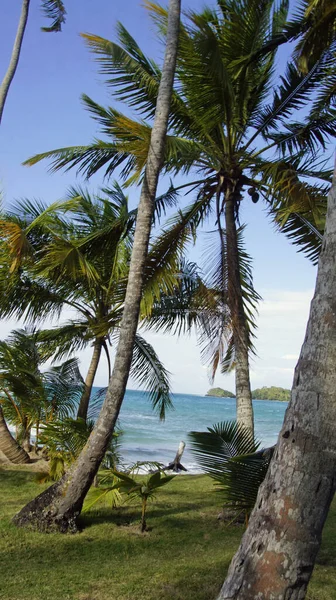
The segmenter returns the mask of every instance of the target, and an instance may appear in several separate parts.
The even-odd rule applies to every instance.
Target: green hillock
[[[231,392],[227,390],[225,390],[219,387],[215,388],[213,388],[209,390],[206,394],[206,396],[219,397],[231,398],[235,398],[235,395]]]
[[[264,386],[264,387],[258,389],[252,390],[252,398],[255,399],[265,400],[286,401],[290,401],[290,396],[291,390],[273,386],[269,387]]]

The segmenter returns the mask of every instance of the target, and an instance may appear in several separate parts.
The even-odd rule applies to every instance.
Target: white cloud
[[[281,357],[284,360],[298,360],[298,355],[294,354],[287,354]]]

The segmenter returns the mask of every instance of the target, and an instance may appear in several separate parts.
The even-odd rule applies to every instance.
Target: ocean
[[[125,466],[138,461],[155,461],[167,464],[173,460],[180,441],[185,441],[186,447],[181,463],[187,468],[189,473],[201,472],[194,458],[188,447],[188,431],[204,431],[210,426],[221,421],[235,419],[235,399],[209,397],[187,394],[173,394],[174,409],[166,411],[166,420],[162,422],[152,409],[147,393],[141,391],[127,390],[122,407],[118,424],[123,432],[121,447],[122,462]],[[255,430],[257,439],[261,441],[262,447],[269,447],[275,443],[282,424],[287,403],[275,401],[254,400]]]

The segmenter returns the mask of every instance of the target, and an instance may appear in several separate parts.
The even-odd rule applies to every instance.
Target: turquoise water
[[[123,432],[121,452],[123,461],[126,465],[137,461],[157,461],[166,464],[173,460],[180,441],[186,441],[186,447],[182,463],[191,473],[199,470],[193,456],[188,448],[188,432],[192,430],[203,431],[208,427],[218,422],[235,418],[235,399],[216,398],[185,394],[173,394],[174,410],[167,411],[166,420],[162,423],[152,409],[146,393],[139,391],[127,390],[120,415],[120,426]],[[284,402],[253,400],[254,409],[256,437],[262,442],[262,446],[267,447],[275,443],[282,424],[287,404]]]

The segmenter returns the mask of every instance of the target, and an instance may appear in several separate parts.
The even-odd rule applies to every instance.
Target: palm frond
[[[171,396],[169,380],[169,374],[159,359],[153,347],[143,338],[137,333],[135,340],[131,369],[130,374],[133,378],[149,392],[150,400],[154,409],[158,412],[160,419],[164,420],[166,410],[173,407]]]
[[[190,332],[193,326],[197,327],[197,323],[204,310],[204,306],[201,299],[205,287],[196,264],[186,260],[182,260],[176,273],[176,283],[171,294],[162,293],[159,299],[155,300],[151,309],[150,315],[145,316],[141,323],[145,328],[177,334],[186,333]]]
[[[66,12],[64,4],[61,0],[41,0],[42,9],[44,16],[52,21],[51,27],[41,27],[42,31],[47,32],[57,32],[61,31],[62,26],[65,22],[65,18]]]
[[[32,166],[45,159],[51,159],[51,164],[49,170],[52,173],[62,169],[68,171],[77,166],[77,173],[89,178],[102,168],[106,167],[104,176],[109,177],[116,168],[126,163],[121,173],[122,176],[127,177],[131,170],[133,165],[133,158],[128,156],[124,151],[120,150],[118,144],[97,139],[92,144],[85,146],[77,146],[61,148],[35,155],[24,162],[24,166]]]
[[[154,115],[161,72],[159,68],[153,60],[147,58],[134,39],[122,24],[118,23],[117,28],[120,45],[98,36],[90,34],[82,34],[88,47],[97,56],[96,60],[100,66],[100,73],[107,77],[107,85],[112,86],[115,97],[122,102],[126,103],[144,117],[152,119]],[[171,105],[171,114],[169,122],[171,126],[181,125],[190,122],[183,100],[175,89],[173,91]]]
[[[44,357],[49,358],[53,357],[55,361],[81,350],[86,346],[90,338],[88,335],[89,324],[84,321],[77,321],[73,320],[52,329],[44,329],[39,332],[38,336],[38,340],[40,351]]]
[[[201,347],[201,355],[205,364],[209,364],[210,369],[209,374],[212,382],[219,366],[223,373],[231,370],[235,364],[233,337],[234,324],[230,312],[226,233],[224,229],[217,229],[208,235],[211,242],[207,241],[205,255],[204,270],[207,274],[205,281],[207,288],[211,290],[211,296],[207,295],[205,299],[206,303],[210,303],[204,311],[198,325],[198,336]],[[254,353],[253,339],[256,326],[256,319],[257,305],[261,298],[254,288],[253,282],[251,258],[246,251],[243,238],[245,226],[241,226],[237,231],[237,245],[244,310],[249,337],[249,351]]]
[[[162,232],[153,242],[150,247],[145,268],[145,277],[141,307],[141,315],[145,317],[150,315],[154,302],[159,300],[162,294],[171,295],[178,284],[176,277],[179,272],[181,261],[189,244],[195,241],[197,227],[209,217],[211,210],[212,188],[202,190],[196,202],[174,216],[170,218]]]
[[[60,365],[49,368],[42,376],[43,384],[45,390],[47,403],[46,412],[47,410],[47,420],[51,417],[61,419],[74,415],[84,388],[84,383],[79,368],[78,359],[73,358],[66,361]]]
[[[271,456],[271,452],[259,451],[259,444],[250,432],[235,422],[226,421],[216,425],[204,432],[190,432],[189,437],[192,451],[202,469],[216,481],[224,498],[225,504],[239,510],[251,511],[255,503],[259,487],[266,474]]]
[[[311,222],[311,215],[307,215],[307,219],[304,214],[303,214],[291,213],[284,224],[278,222],[275,214],[274,222],[277,228],[288,237],[292,243],[298,246],[298,251],[303,253],[311,260],[313,264],[317,264],[322,245],[323,236],[323,232],[319,231]],[[326,206],[325,208],[325,215],[326,213]]]
[[[298,61],[298,63],[303,72],[307,72],[313,63],[314,64],[330,49],[335,49],[336,33],[336,9],[335,5],[327,0],[311,0],[306,3],[306,8],[303,21],[305,24],[305,31],[303,36],[296,46],[294,55]]]

